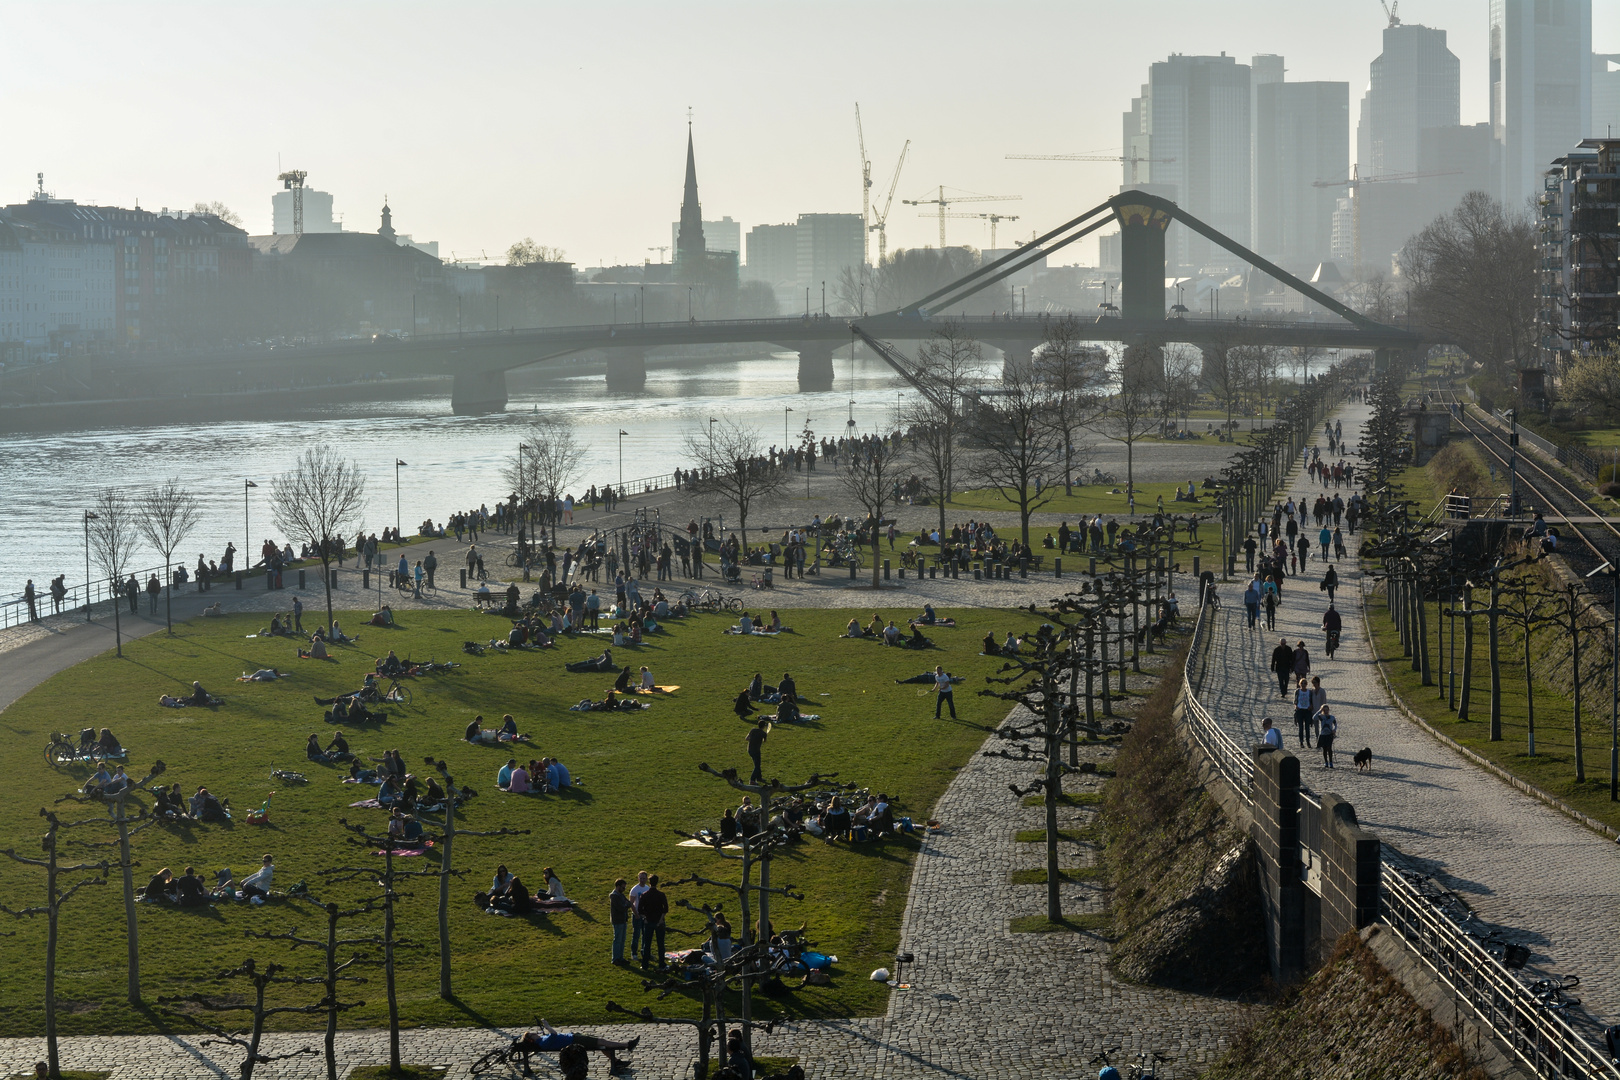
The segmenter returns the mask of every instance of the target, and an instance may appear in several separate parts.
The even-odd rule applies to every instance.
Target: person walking
[[[1276,612],[1278,604],[1276,588],[1268,582],[1268,587],[1263,592],[1263,603],[1265,614],[1266,628],[1268,632],[1276,630]]]
[[[1318,746],[1322,755],[1324,768],[1331,769],[1335,768],[1333,750],[1338,724],[1326,705],[1317,716],[1318,736]]]
[[[610,920],[612,927],[612,962],[615,966],[626,964],[625,951],[626,938],[631,912],[631,902],[627,894],[625,879],[619,878],[615,882],[609,896],[610,912]]]
[[[1323,561],[1329,561],[1331,546],[1333,535],[1333,531],[1324,525],[1318,532],[1318,543]]]
[[[1319,590],[1324,591],[1328,594],[1331,608],[1339,581],[1336,568],[1330,565],[1325,572],[1322,580],[1319,584]]]
[[[1328,697],[1325,690],[1322,686],[1320,677],[1314,675],[1311,679],[1311,700],[1310,705],[1311,715],[1308,722],[1307,739],[1308,746],[1311,734],[1319,729],[1319,715],[1326,710],[1328,705]]]
[[[937,696],[936,703],[935,719],[940,718],[942,707],[948,707],[953,720],[958,719],[954,704],[953,684],[950,676],[944,670],[942,666],[936,666],[934,675]]]
[[[1262,740],[1264,745],[1273,749],[1281,749],[1283,745],[1281,733],[1275,727],[1271,718],[1265,716],[1262,720]]]
[[[31,578],[26,581],[23,597],[26,603],[30,622],[39,622],[39,617],[37,609],[35,586]]]
[[[438,563],[434,552],[431,548],[422,563],[426,575],[427,587],[431,589],[436,589],[435,578],[435,573]]]
[[[1297,728],[1298,746],[1307,748],[1310,746],[1309,733],[1312,715],[1311,706],[1311,691],[1305,678],[1298,678],[1294,693],[1294,720]]]
[[[1271,668],[1278,678],[1280,696],[1286,699],[1288,695],[1289,686],[1294,677],[1294,650],[1287,645],[1286,640],[1280,640],[1272,655]]]
[[[300,598],[295,595],[292,607],[296,632],[302,633],[301,619],[303,610],[303,605]]]
[[[151,615],[157,615],[158,598],[162,590],[162,586],[156,574],[150,575],[145,589],[149,598],[149,611]]]
[[[665,947],[666,928],[665,919],[669,908],[667,896],[658,888],[659,879],[656,874],[650,876],[647,889],[639,899],[638,908],[643,924],[643,950],[641,956],[641,966],[644,971],[648,968],[654,940],[656,940],[659,971],[666,968]]]
[[[761,751],[763,744],[768,737],[768,722],[763,718],[756,721],[756,726],[747,733],[746,740],[748,753],[753,763],[753,769],[749,782],[751,784],[763,784]]]
[[[1256,554],[1259,544],[1251,532],[1246,538],[1243,544],[1247,572],[1254,573]]]
[[[639,902],[642,895],[650,888],[648,871],[640,871],[637,877],[637,884],[631,887],[628,894],[630,905],[631,929],[631,942],[629,952],[630,957],[638,956],[645,933],[645,924],[639,912]]]
[[[131,614],[138,614],[138,599],[140,591],[140,587],[134,575],[130,574],[124,583],[124,589]]]
[[[1310,672],[1310,657],[1304,642],[1301,639],[1293,653],[1293,662],[1292,675],[1297,678],[1309,676]]]
[[[1247,615],[1247,627],[1251,629],[1255,628],[1259,617],[1261,595],[1262,591],[1258,575],[1248,583],[1243,596],[1243,601]],[[1267,621],[1275,621],[1273,616]]]
[[[414,580],[414,598],[420,599],[422,594],[422,589],[425,573],[421,559],[415,563],[412,573]]]

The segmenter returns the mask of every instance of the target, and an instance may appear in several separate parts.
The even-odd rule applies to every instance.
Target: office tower
[[[1591,109],[1590,131],[1594,137],[1613,138],[1620,130],[1620,54],[1594,54],[1592,58]]]
[[[1358,132],[1357,161],[1361,177],[1379,177],[1417,172],[1421,131],[1428,128],[1457,126],[1460,122],[1460,89],[1459,60],[1446,46],[1446,31],[1413,24],[1388,26],[1383,33],[1383,53],[1371,63],[1369,85],[1362,102]]]
[[[797,265],[797,280],[800,288],[810,287],[812,293],[811,310],[820,311],[819,291],[824,283],[830,292],[837,284],[842,270],[846,267],[860,269],[864,258],[864,228],[861,214],[813,214],[799,214],[796,227]]]
[[[1251,194],[1250,216],[1251,228],[1249,246],[1255,247],[1258,241],[1256,221],[1259,213],[1259,186],[1257,182],[1258,120],[1259,87],[1283,82],[1285,78],[1285,69],[1283,57],[1273,54],[1261,54],[1251,57],[1250,68]]]
[[[1501,197],[1508,208],[1522,209],[1527,199],[1539,194],[1542,175],[1554,160],[1565,155],[1590,134],[1592,98],[1591,0],[1489,0],[1490,124],[1501,149]]]
[[[772,225],[758,225],[749,230],[746,240],[746,265],[742,273],[745,280],[763,281],[777,288],[790,288],[796,285],[798,278],[798,231],[795,223]]]
[[[342,225],[334,219],[334,197],[329,193],[306,187],[302,189],[303,219],[303,231],[307,233],[342,232]],[[294,192],[290,190],[277,190],[272,195],[272,233],[290,235],[294,233]]]
[[[1349,174],[1348,84],[1340,82],[1275,82],[1257,84],[1253,163],[1254,212],[1252,248],[1294,273],[1308,276],[1317,264],[1332,257],[1333,210],[1341,189],[1315,186],[1316,182],[1340,180]]]

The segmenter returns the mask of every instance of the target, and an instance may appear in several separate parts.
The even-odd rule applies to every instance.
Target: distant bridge
[[[1088,340],[1134,344],[1187,343],[1202,347],[1259,344],[1372,351],[1381,356],[1426,344],[1418,333],[1373,321],[1213,229],[1168,200],[1140,191],[1127,191],[900,310],[853,318],[812,316],[759,319],[629,323],[419,336],[407,340],[365,341],[252,352],[205,353],[172,362],[175,366],[196,368],[231,364],[319,371],[340,367],[387,368],[391,374],[452,374],[452,407],[457,414],[499,411],[507,405],[506,371],[591,350],[606,350],[608,388],[633,391],[644,385],[646,351],[658,347],[760,342],[798,353],[800,389],[825,390],[833,384],[833,351],[860,338],[911,341],[927,340],[947,318],[1015,362],[1025,358],[1045,340],[1053,315],[947,316],[954,305],[1116,220],[1123,234],[1120,313],[1077,322],[1080,336]],[[1325,308],[1331,317],[1306,319],[1223,319],[1166,317],[1165,230],[1174,219]]]

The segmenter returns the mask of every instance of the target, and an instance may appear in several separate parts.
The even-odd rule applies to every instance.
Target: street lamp
[[[86,619],[87,623],[91,621],[90,563],[90,546],[88,530],[90,521],[99,520],[98,515],[86,509],[84,516],[85,555],[86,575],[85,588],[86,592],[85,603]]]
[[[629,433],[622,429],[618,429],[618,436],[619,466],[619,486],[622,492],[624,482],[623,477],[623,437]]]
[[[251,530],[250,526],[248,490],[258,486],[254,481],[244,479],[244,546],[243,553],[245,559],[251,550]]]
[[[400,468],[408,466],[403,460],[396,458],[396,519],[395,540],[396,544],[401,543],[400,482]]]
[[[794,411],[791,406],[784,407],[784,450],[790,445],[790,440],[788,414]]]
[[[821,283],[821,314],[824,319],[826,315],[826,289],[825,282],[824,279]]]

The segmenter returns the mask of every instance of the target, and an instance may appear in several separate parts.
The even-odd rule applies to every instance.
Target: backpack
[[[589,1063],[589,1054],[584,1047],[576,1043],[571,1043],[567,1046],[563,1047],[558,1056],[558,1064],[565,1080],[584,1080],[588,1073]]]

